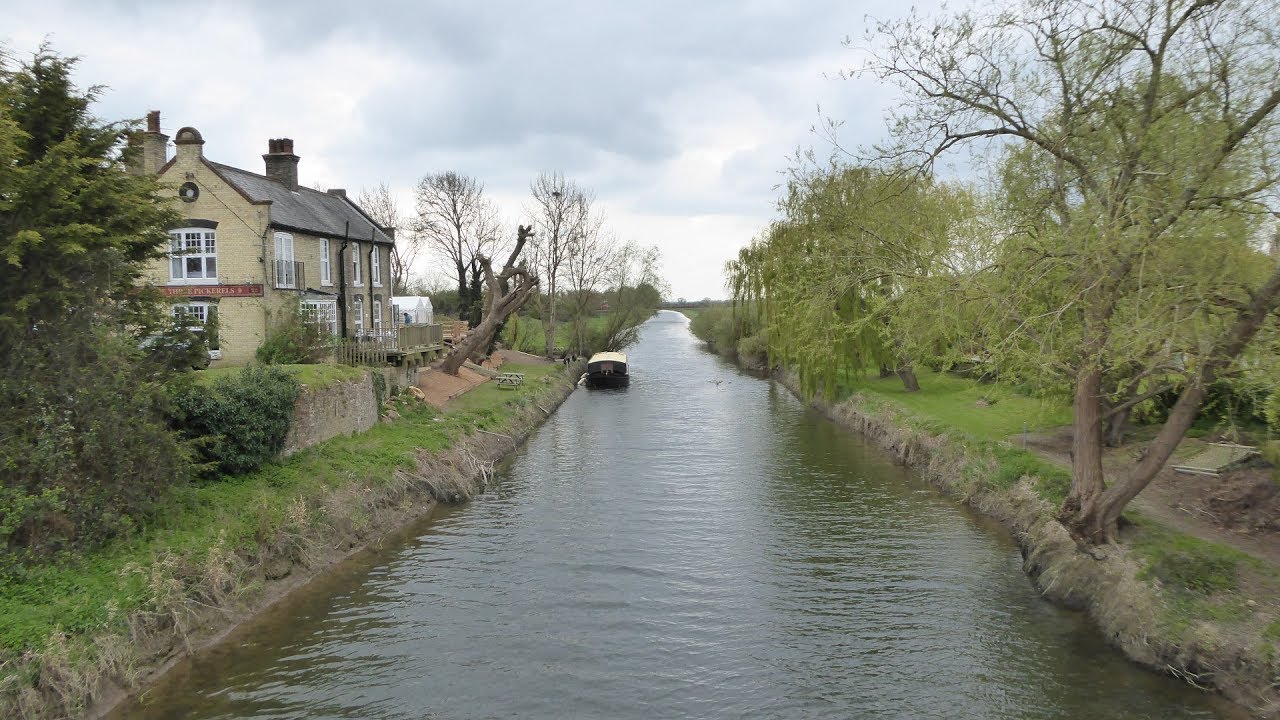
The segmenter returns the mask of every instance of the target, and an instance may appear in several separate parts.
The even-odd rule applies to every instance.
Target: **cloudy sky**
[[[203,133],[207,158],[260,172],[268,137],[293,137],[302,184],[360,191],[385,181],[397,192],[402,212],[412,211],[413,186],[423,174],[452,169],[479,178],[513,224],[522,217],[530,180],[540,171],[558,170],[594,191],[619,238],[660,246],[673,297],[724,297],[722,264],[771,219],[779,173],[796,147],[826,146],[810,129],[824,115],[842,121],[843,143],[872,143],[883,134],[882,110],[893,101],[892,91],[869,80],[841,80],[835,74],[859,64],[859,52],[841,44],[847,36],[859,43],[870,18],[892,18],[910,7],[901,2],[816,0],[453,2],[310,1],[170,3],[141,0],[11,2],[0,41],[21,57],[48,39],[58,53],[81,56],[78,83],[107,86],[96,112],[104,119],[138,118],[158,108],[166,134],[190,124]],[[438,263],[426,262],[420,270],[437,274]]]

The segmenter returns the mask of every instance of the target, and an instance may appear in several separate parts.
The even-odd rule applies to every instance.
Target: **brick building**
[[[219,329],[215,364],[243,364],[251,361],[273,320],[292,303],[300,302],[305,310],[339,337],[362,338],[393,333],[394,312],[391,301],[390,256],[394,246],[394,229],[380,227],[339,189],[322,192],[298,185],[298,162],[291,139],[269,139],[263,175],[205,159],[201,134],[193,127],[183,127],[174,135],[175,155],[167,158],[168,136],[161,134],[159,112],[148,113],[140,163],[133,172],[156,174],[186,220],[171,230],[170,255],[150,269],[149,280],[173,301],[174,311],[205,323],[216,312]]]

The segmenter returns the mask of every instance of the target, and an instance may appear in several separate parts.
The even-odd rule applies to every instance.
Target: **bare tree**
[[[553,355],[557,324],[556,307],[560,290],[560,276],[575,243],[579,243],[587,235],[598,232],[602,220],[592,214],[593,195],[558,172],[542,173],[531,183],[533,206],[526,211],[538,228],[539,236],[534,245],[534,266],[541,275],[542,285],[538,301],[544,327],[546,355]]]
[[[454,348],[442,362],[441,368],[454,376],[467,359],[479,359],[479,354],[491,345],[498,330],[508,317],[522,308],[530,299],[537,288],[538,282],[537,276],[529,272],[523,263],[517,264],[524,246],[533,235],[532,226],[519,226],[515,246],[500,272],[495,274],[489,257],[483,254],[477,255],[476,260],[482,271],[489,296],[481,320]]]
[[[371,190],[362,189],[355,203],[384,230],[395,230],[395,242],[391,256],[391,270],[393,295],[408,295],[412,266],[421,252],[422,243],[418,234],[414,232],[407,219],[401,215],[397,201],[390,188],[386,183],[381,182]]]
[[[423,177],[417,187],[415,229],[424,244],[452,266],[459,294],[461,317],[472,317],[481,300],[480,282],[484,271],[478,258],[490,251],[497,239],[497,210],[483,195],[483,184],[471,177],[448,171]]]
[[[598,231],[584,234],[580,239],[572,244],[566,259],[566,279],[571,306],[577,354],[586,353],[586,327],[595,299],[600,296],[602,287],[609,275],[614,259],[614,247],[617,243],[615,238]]]

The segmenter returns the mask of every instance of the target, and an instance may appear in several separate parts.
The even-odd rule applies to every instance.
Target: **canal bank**
[[[1064,491],[1061,473],[1012,453],[908,413],[882,400],[858,393],[835,404],[818,397],[810,403],[835,422],[866,437],[946,493],[1002,523],[1019,542],[1024,569],[1044,597],[1067,608],[1084,611],[1110,643],[1135,662],[1155,672],[1173,676],[1201,689],[1219,692],[1259,718],[1280,718],[1280,654],[1280,618],[1275,617],[1274,570],[1247,556],[1176,534],[1142,517],[1116,544],[1090,548],[1077,543],[1055,516]],[[794,374],[779,370],[774,377],[802,400],[804,395]],[[1143,544],[1167,544],[1154,553],[1144,551]]]
[[[30,650],[20,653],[7,652],[0,669],[0,711],[6,718],[99,717],[133,693],[146,688],[183,657],[217,643],[227,633],[346,560],[431,511],[439,503],[460,502],[481,491],[493,468],[572,393],[579,369],[553,364],[528,369],[526,385],[500,392],[485,386],[457,399],[449,412],[440,412],[404,393],[387,404],[381,421],[364,433],[331,439],[253,473],[188,489],[175,498],[169,515],[157,530],[58,565],[33,569],[23,586],[8,589],[25,597],[20,606],[5,606],[4,619],[14,629],[31,628]]]
[[[185,660],[138,703],[130,703],[114,716],[131,720],[317,717],[377,719],[522,717],[879,718],[926,717],[1039,720],[1081,716],[1111,720],[1236,718],[1223,701],[1135,666],[1110,649],[1084,617],[1043,600],[1022,572],[1018,547],[1001,527],[941,493],[861,436],[845,430],[796,399],[782,385],[745,374],[702,351],[685,326],[663,313],[643,327],[639,342],[628,349],[631,389],[575,393],[499,468],[489,489],[466,506],[443,506],[405,533],[339,567],[245,624],[216,648]]]

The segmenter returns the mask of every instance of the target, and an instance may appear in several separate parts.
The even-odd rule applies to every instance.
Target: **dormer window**
[[[195,227],[189,227],[169,231],[169,266],[170,284],[217,284],[216,238],[215,228]]]

